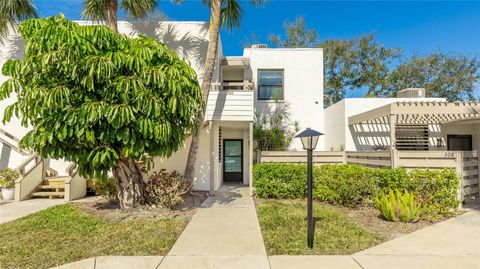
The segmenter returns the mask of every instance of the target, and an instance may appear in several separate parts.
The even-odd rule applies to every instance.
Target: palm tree
[[[118,33],[117,22],[117,17],[119,6],[119,0],[85,0],[83,4],[83,16],[88,19],[100,21],[105,21],[107,26],[114,31]],[[134,19],[140,19],[146,17],[150,13],[154,12],[158,5],[158,0],[121,0],[120,4],[120,8],[130,17]]]
[[[209,41],[203,75],[202,86],[201,86],[206,108],[207,100],[211,86],[211,82],[214,70],[217,53],[219,33],[222,27],[230,30],[239,27],[243,14],[242,9],[238,0],[202,0],[202,5],[210,7]],[[202,129],[205,116],[205,110],[202,110],[199,115],[198,130],[192,137],[191,143],[184,173],[185,179],[190,182],[193,182],[194,176],[196,158],[199,144],[199,136]],[[250,4],[259,5],[263,4],[267,0],[249,0]]]
[[[7,37],[10,30],[15,28],[18,22],[32,17],[37,17],[36,9],[31,0],[2,0],[0,3],[0,41],[3,41]]]

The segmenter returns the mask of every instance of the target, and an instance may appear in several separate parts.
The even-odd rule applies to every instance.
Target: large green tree
[[[32,0],[2,0],[0,3],[0,42],[4,41],[11,29],[15,29],[18,22],[32,17],[36,17],[37,15],[35,8],[33,4]]]
[[[115,179],[121,207],[145,203],[146,199],[141,171],[136,161],[145,153],[154,156],[169,156],[183,144],[185,134],[197,128],[197,115],[203,108],[203,100],[195,71],[187,63],[164,45],[146,37],[131,39],[115,33],[105,26],[80,26],[60,16],[46,19],[31,19],[22,23],[19,30],[26,42],[24,57],[19,60],[10,60],[3,66],[3,74],[12,77],[0,87],[0,99],[4,99],[14,92],[19,100],[6,108],[3,121],[9,121],[13,115],[19,116],[24,126],[30,125],[33,129],[22,138],[21,145],[31,149],[45,157],[62,158],[77,163],[79,173],[84,176],[105,178],[111,170]]]
[[[201,87],[205,102],[205,107],[208,98],[217,57],[219,33],[222,28],[229,30],[239,27],[243,15],[242,8],[239,0],[202,0],[203,5],[207,6],[210,10],[209,33],[209,42],[207,50],[206,60],[204,68]],[[194,178],[195,165],[199,144],[199,140],[200,132],[193,134],[185,169],[184,175],[187,180],[192,182]],[[205,111],[201,110],[198,116],[199,120],[197,130],[201,130],[203,126],[205,117]],[[250,3],[257,5],[262,4],[267,0],[249,0]]]
[[[435,97],[445,97],[448,101],[468,100],[473,101],[478,99],[478,85],[480,77],[479,69],[480,63],[476,57],[468,57],[464,55],[452,54],[436,53],[423,57],[413,56],[402,63],[398,66],[389,74],[387,83],[383,88],[379,88],[374,91],[370,91],[369,94],[377,96],[395,96],[398,91],[410,87],[418,87],[426,89],[426,96]]]

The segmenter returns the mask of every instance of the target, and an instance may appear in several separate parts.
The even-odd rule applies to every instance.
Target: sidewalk
[[[121,269],[125,268],[178,269],[188,268],[195,269],[235,269],[239,268],[258,269],[341,269],[420,268],[445,268],[480,269],[480,211],[476,209],[454,218],[425,228],[352,255],[338,256],[267,256],[263,242],[253,200],[248,195],[248,189],[240,187],[226,186],[214,197],[208,198],[189,223],[167,256],[100,257],[92,258],[58,267],[64,269],[95,269],[104,268]]]
[[[53,206],[65,203],[64,199],[49,199],[38,198],[34,199],[31,199],[18,202],[10,201],[0,205],[0,224],[2,223],[9,222],[36,212],[41,211]]]

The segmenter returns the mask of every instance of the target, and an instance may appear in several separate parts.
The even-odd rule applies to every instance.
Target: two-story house
[[[323,49],[291,49],[269,48],[264,45],[254,45],[244,49],[242,56],[224,56],[222,52],[222,43],[220,39],[215,70],[206,108],[206,115],[204,127],[200,132],[200,140],[195,173],[194,190],[216,191],[223,183],[251,184],[254,153],[253,129],[255,121],[263,117],[267,117],[274,113],[288,113],[290,122],[298,122],[300,128],[310,127],[323,132]],[[187,59],[198,75],[201,82],[208,44],[208,24],[204,22],[130,22],[122,21],[118,23],[118,31],[132,38],[141,34],[156,39]],[[32,156],[18,148],[18,140],[27,132],[26,128],[21,127],[19,121],[15,119],[5,125],[0,125],[1,156],[0,169],[7,167],[15,168]],[[180,150],[168,158],[155,158],[154,170],[162,169],[184,171],[191,139],[189,136]],[[0,46],[0,67],[7,59],[21,57],[23,53],[23,41],[15,34],[11,34],[8,42]],[[46,165],[59,175],[68,175],[66,169],[69,164],[61,160],[46,160]],[[0,117],[2,119],[5,107],[16,100],[13,96],[0,102]],[[302,144],[298,141],[292,141],[291,150],[300,150]],[[323,149],[323,140],[319,140],[318,149]],[[92,22],[78,21],[79,24],[89,24]],[[0,83],[7,79],[0,75]]]

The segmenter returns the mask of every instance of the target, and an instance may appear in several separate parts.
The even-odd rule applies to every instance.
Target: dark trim
[[[243,183],[244,175],[244,163],[243,165],[244,160],[243,141],[243,139],[223,139],[223,152],[222,162],[223,160],[222,171],[222,181],[225,183]],[[241,161],[241,172],[225,172],[225,157],[230,157],[225,155],[225,143],[229,141],[240,141],[241,149],[241,157],[240,155]],[[240,173],[239,179],[227,180],[225,180],[228,173],[229,175],[227,176],[234,176],[232,175],[230,174],[236,174],[236,173]]]
[[[276,100],[283,101],[284,99],[285,84],[284,80],[285,74],[285,70],[281,68],[277,69],[257,69],[257,100],[266,101],[274,101]],[[282,95],[281,99],[274,99],[264,98],[260,98],[260,78],[259,74],[263,71],[282,71]],[[280,86],[278,85],[262,85],[265,86]]]

